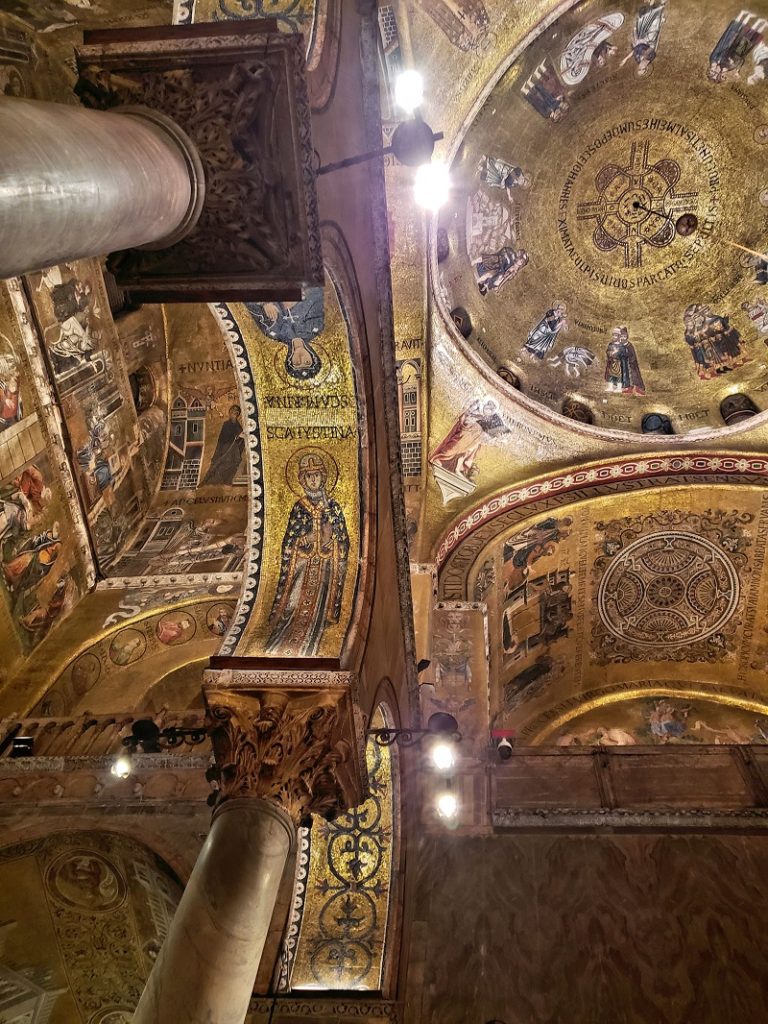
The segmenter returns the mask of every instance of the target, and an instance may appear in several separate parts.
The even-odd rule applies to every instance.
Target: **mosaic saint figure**
[[[566,304],[561,301],[556,301],[552,308],[548,309],[542,318],[529,333],[523,349],[541,361],[550,352],[554,345],[560,332],[567,332],[570,324],[566,318]]]
[[[764,334],[768,334],[768,300],[762,297],[758,297],[750,301],[746,301],[741,304],[741,308],[753,322],[759,333]]]
[[[715,83],[721,83],[738,79],[746,58],[763,39],[763,32],[768,22],[746,10],[741,12],[737,18],[732,20],[718,41],[710,55],[708,78]]]
[[[222,424],[214,453],[209,467],[202,481],[202,485],[218,484],[231,485],[241,463],[245,445],[240,406],[232,405],[229,410],[228,419]]]
[[[474,264],[480,295],[486,295],[490,289],[497,290],[510,280],[512,280],[529,261],[528,253],[523,249],[516,250],[508,246],[504,246],[495,253],[485,254]]]
[[[62,550],[58,521],[50,529],[34,536],[21,537],[19,544],[4,552],[3,574],[7,588],[13,595],[13,603],[14,613],[19,617],[32,609],[37,603],[34,596],[40,583],[46,578],[53,568]]]
[[[682,739],[687,729],[687,720],[692,709],[692,705],[680,706],[668,700],[660,700],[655,703],[648,716],[650,732],[655,739],[663,743]]]
[[[684,311],[685,340],[690,349],[698,375],[701,379],[710,379],[745,363],[749,359],[742,351],[742,344],[739,331],[730,325],[729,317],[712,313],[708,306],[701,304],[692,304]]]
[[[53,310],[57,323],[50,325],[44,333],[57,329],[59,335],[47,345],[56,371],[60,373],[86,363],[92,358],[94,342],[98,340],[100,334],[92,329],[91,323],[92,289],[90,284],[76,279],[64,280],[59,268],[52,268],[43,274],[40,287],[49,286]]]
[[[99,495],[105,493],[113,482],[113,475],[108,456],[101,439],[98,435],[91,433],[89,443],[78,449],[76,454],[78,465],[86,477],[91,483]]]
[[[0,366],[0,433],[21,420],[23,415],[23,411],[20,390],[20,375],[15,367],[7,366],[4,370]]]
[[[287,349],[284,366],[287,374],[295,380],[310,380],[320,372],[322,365],[321,359],[311,342],[324,328],[324,296],[322,288],[312,288],[307,290],[307,298],[292,303],[276,302],[263,304],[257,303],[246,303],[246,307],[260,331],[267,337],[284,345]]]
[[[279,579],[270,615],[271,632],[267,644],[267,652],[309,656],[317,652],[325,627],[339,621],[349,555],[350,541],[343,510],[337,501],[328,496],[326,489],[328,474],[326,463],[320,455],[308,452],[299,459],[298,479],[305,493],[292,507],[283,539]]]
[[[638,75],[643,76],[649,73],[652,63],[656,58],[661,30],[666,17],[666,0],[658,0],[658,2],[646,3],[642,4],[637,13],[632,34],[632,50],[622,63],[632,58],[636,61]]]
[[[617,52],[617,47],[608,40],[620,28],[624,21],[624,14],[615,12],[603,16],[597,20],[582,27],[569,41],[560,58],[560,77],[567,86],[576,86],[584,80],[593,65],[600,67],[605,66],[609,57]]]
[[[527,528],[506,542],[503,549],[503,596],[506,601],[517,588],[523,584],[530,573],[530,567],[541,558],[554,555],[560,542],[570,536],[571,518],[559,520],[553,517],[549,517],[539,523]]]
[[[520,168],[498,157],[483,155],[479,163],[480,181],[489,187],[503,189],[511,200],[515,188],[529,189],[531,182],[530,177]]]
[[[612,337],[606,349],[606,359],[605,378],[609,391],[635,395],[645,395],[645,388],[634,347],[629,339],[627,326],[614,327]]]
[[[768,77],[768,45],[765,41],[761,40],[755,47],[752,53],[753,70],[746,80],[749,85],[754,85],[764,80]]]
[[[498,412],[498,404],[494,399],[488,398],[483,402],[475,400],[466,408],[454,423],[447,435],[430,454],[429,461],[431,465],[440,467],[469,481],[473,480],[477,472],[475,461],[481,445],[488,439],[509,432]]]
[[[541,116],[554,122],[558,122],[570,109],[570,105],[567,100],[565,91],[548,59],[545,59],[527,80],[521,90],[522,95]]]

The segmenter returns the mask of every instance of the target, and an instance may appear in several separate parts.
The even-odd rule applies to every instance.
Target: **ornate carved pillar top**
[[[301,299],[305,286],[322,286],[324,280],[318,218],[310,112],[307,96],[303,36],[278,32],[273,22],[257,20],[246,25],[218,24],[88,31],[77,53],[79,76],[77,91],[84,105],[99,110],[121,109],[136,116],[169,118],[193,144],[205,180],[194,229],[163,248],[126,249],[111,256],[110,264],[120,284],[142,301],[252,301]]]
[[[218,805],[231,798],[255,797],[277,804],[299,825],[312,813],[332,818],[339,812],[362,802],[367,794],[364,728],[356,697],[356,674],[338,671],[221,669],[205,671],[203,688],[208,714],[207,720],[219,775]]]

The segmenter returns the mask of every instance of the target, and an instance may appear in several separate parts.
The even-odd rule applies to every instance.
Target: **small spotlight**
[[[10,758],[16,758],[29,757],[33,756],[33,751],[34,739],[32,736],[20,735],[13,737],[10,754]]]
[[[132,765],[130,757],[125,754],[121,754],[116,759],[112,765],[110,770],[112,775],[120,779],[124,779],[131,775],[132,769]]]
[[[414,192],[417,204],[428,210],[435,212],[448,200],[450,189],[449,169],[443,162],[431,162],[417,167],[415,179]]]
[[[513,751],[513,745],[507,737],[502,737],[497,744],[497,749],[498,755],[501,760],[508,760],[511,758]]]
[[[440,771],[449,771],[455,766],[455,753],[454,744],[446,741],[438,741],[432,745],[430,753],[431,759],[434,767]]]
[[[453,820],[457,816],[458,810],[458,802],[454,793],[449,790],[445,790],[439,794],[436,800],[436,808],[439,816],[446,820]]]
[[[423,79],[420,73],[414,70],[406,70],[399,75],[395,82],[395,101],[398,106],[410,114],[421,105],[423,98]]]

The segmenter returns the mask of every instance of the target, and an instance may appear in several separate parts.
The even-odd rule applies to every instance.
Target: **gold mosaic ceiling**
[[[494,368],[505,367],[518,377],[522,391],[557,412],[590,416],[598,427],[639,431],[646,413],[666,415],[675,433],[723,425],[721,401],[736,392],[747,394],[758,410],[766,407],[763,391],[768,388],[768,292],[764,291],[766,265],[744,250],[764,251],[768,217],[768,46],[763,40],[768,10],[717,2],[658,0],[651,3],[586,3],[572,9],[529,46],[496,85],[465,136],[453,165],[454,195],[440,222],[448,231],[449,255],[439,263],[439,287],[446,310],[455,309],[468,344]]]

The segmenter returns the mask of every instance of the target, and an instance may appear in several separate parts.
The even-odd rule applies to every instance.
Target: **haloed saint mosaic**
[[[720,404],[735,392],[744,393],[759,412],[768,369],[764,288],[768,278],[766,202],[768,198],[768,22],[761,12],[719,0],[702,5],[691,0],[620,1],[579,4],[538,37],[507,71],[471,125],[453,167],[453,199],[440,218],[448,234],[448,256],[439,263],[444,296],[458,333],[508,382],[555,411],[608,428],[640,430],[648,413],[659,413],[675,434],[702,427],[722,427],[728,414]]]

